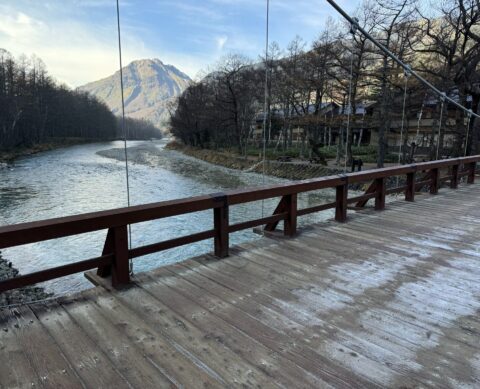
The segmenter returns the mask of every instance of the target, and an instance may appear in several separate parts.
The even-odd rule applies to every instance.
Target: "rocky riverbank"
[[[166,149],[178,151],[186,155],[214,164],[233,169],[244,170],[250,169],[255,164],[255,160],[245,159],[245,158],[236,156],[228,153],[206,149],[195,148],[183,145],[175,141],[171,141],[165,147]]]
[[[268,160],[264,162],[257,159],[247,159],[224,152],[212,150],[195,148],[183,145],[175,141],[166,144],[167,149],[174,150],[195,158],[211,163],[223,166],[229,168],[253,172],[260,174],[264,173],[267,175],[292,180],[301,180],[339,174],[343,173],[343,169],[304,162],[283,162]],[[389,177],[386,184],[387,188],[391,188],[405,184],[405,179],[401,178],[397,181],[396,177]],[[368,187],[369,183],[361,183],[348,186],[352,190],[364,190]]]
[[[0,307],[11,304],[16,304],[32,302],[50,297],[53,294],[46,293],[43,288],[39,287],[26,287],[6,292],[0,293]],[[19,275],[19,271],[12,266],[12,263],[4,259],[0,252],[0,280],[3,280],[13,278]]]
[[[20,147],[10,150],[0,150],[0,167],[9,163],[20,157],[31,155],[38,153],[71,146],[80,144],[91,143],[96,140],[92,140],[80,138],[52,138],[47,142],[33,145],[29,147]]]
[[[281,162],[268,160],[264,162],[257,159],[248,159],[224,152],[212,150],[195,148],[183,145],[177,142],[171,142],[165,146],[167,149],[179,151],[186,155],[211,163],[234,169],[243,170],[260,174],[264,173],[271,176],[292,180],[299,180],[338,174],[343,172],[343,170],[318,164],[313,164],[306,162]]]

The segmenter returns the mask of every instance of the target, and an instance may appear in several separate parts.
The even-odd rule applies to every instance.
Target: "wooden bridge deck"
[[[461,186],[456,192],[445,188],[438,196],[422,195],[413,203],[400,201],[389,204],[384,212],[366,211],[352,216],[347,224],[326,223],[304,230],[297,238],[285,240],[263,239],[257,242],[232,249],[230,257],[221,260],[205,256],[136,276],[132,287],[115,292],[99,287],[58,301],[0,310],[0,387],[93,387],[187,387],[403,387],[480,387],[480,185]]]

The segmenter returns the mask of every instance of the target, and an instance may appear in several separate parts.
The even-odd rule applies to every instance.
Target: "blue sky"
[[[194,78],[200,70],[206,70],[224,55],[231,52],[241,53],[255,59],[263,52],[265,43],[265,0],[147,0],[120,0],[124,59],[124,65],[135,59],[148,58],[158,58],[177,67]],[[118,69],[116,30],[115,0],[3,0],[0,4],[0,46],[17,55],[23,53],[30,55],[34,53],[43,59],[52,75],[71,86],[76,86],[108,76]],[[325,0],[271,0],[270,40],[276,40],[284,49],[292,38],[299,35],[309,43],[319,34],[329,17],[341,19]],[[360,0],[337,0],[339,4],[350,12],[359,5]]]

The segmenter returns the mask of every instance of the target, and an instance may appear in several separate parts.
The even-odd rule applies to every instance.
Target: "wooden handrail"
[[[467,176],[467,183],[474,183],[476,164],[480,159],[480,155],[474,156],[404,165],[331,176],[289,183],[252,188],[245,188],[227,192],[154,203],[110,210],[0,227],[0,249],[95,231],[108,229],[107,240],[101,257],[40,271],[0,282],[0,292],[56,278],[97,267],[101,276],[112,275],[113,284],[118,285],[128,282],[128,260],[137,257],[207,239],[214,239],[215,255],[223,257],[228,255],[229,233],[238,231],[260,225],[266,225],[265,229],[271,231],[275,229],[279,221],[284,221],[284,235],[295,236],[297,217],[314,212],[335,208],[335,219],[340,222],[347,221],[347,205],[353,202],[362,207],[371,199],[375,199],[375,209],[382,210],[385,206],[385,197],[388,193],[405,192],[406,201],[414,201],[414,192],[426,185],[430,185],[430,193],[436,194],[442,182],[449,180],[451,188],[456,188],[460,177]],[[189,213],[203,211],[213,209],[214,229],[140,247],[128,249],[127,225]],[[230,225],[229,220],[229,206],[275,197],[282,198],[273,215]],[[336,188],[336,202],[303,209],[297,209],[297,194],[327,188]],[[348,199],[348,184],[374,181],[365,194]],[[386,190],[386,177],[406,175],[407,179],[406,185]],[[449,176],[440,177],[440,169],[451,168]],[[423,172],[423,180],[415,181],[416,172]],[[467,167],[464,171],[460,171],[460,166]]]
[[[181,199],[115,209],[39,221],[23,223],[0,227],[0,249],[74,235],[105,229],[117,226],[133,224],[173,216],[216,208],[224,205],[210,195]]]

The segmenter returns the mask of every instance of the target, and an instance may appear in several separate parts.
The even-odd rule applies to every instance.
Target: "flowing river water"
[[[42,153],[19,159],[13,164],[0,169],[0,226],[126,206],[125,164],[121,159],[123,142],[109,142],[75,146]],[[131,204],[135,205],[219,192],[241,187],[251,187],[283,182],[281,179],[229,169],[207,163],[164,148],[165,141],[152,142],[129,142]],[[1,255],[12,263],[23,274],[100,255],[106,235],[106,230],[5,249]],[[157,242],[213,228],[212,210],[195,213],[137,224],[132,227],[132,243],[133,247]],[[139,272],[186,259],[212,250],[212,239],[138,258],[134,262],[134,271]],[[278,198],[231,207],[230,214],[231,223],[249,220],[271,214],[278,202]],[[42,284],[47,290],[60,295],[88,288],[90,284],[81,273]],[[334,200],[333,189],[307,193],[299,197],[299,208],[320,204]],[[299,218],[299,226],[331,218],[333,214],[331,210]],[[231,245],[259,238],[251,229],[231,234]]]

